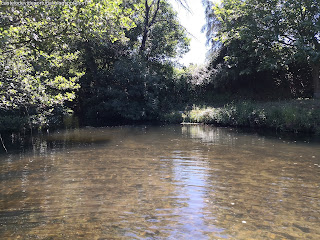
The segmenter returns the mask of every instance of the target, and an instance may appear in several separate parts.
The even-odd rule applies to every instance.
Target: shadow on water
[[[119,137],[118,134],[110,134],[110,129],[122,128],[127,130],[128,134],[140,131],[140,129],[147,129],[153,126],[143,125],[138,126],[132,126],[101,128],[95,128],[91,127],[75,129],[69,129],[52,132],[40,133],[34,135],[17,133],[15,134],[1,134],[2,140],[0,146],[0,154],[9,153],[16,153],[30,151],[41,151],[45,146],[50,148],[69,147],[75,147],[92,145],[107,144],[115,137]],[[265,138],[283,141],[305,143],[318,145],[320,142],[320,136],[318,135],[286,132],[276,132],[273,130],[245,128],[241,128],[219,127],[223,130],[250,136],[258,136]],[[203,125],[201,126],[207,129],[214,129],[217,128],[209,125]],[[192,127],[198,126],[196,125]]]
[[[250,128],[234,128],[234,129],[237,133],[244,134],[259,135],[257,136],[264,137],[270,139],[278,139],[286,141],[305,143],[318,144],[320,143],[320,135],[316,135],[311,133],[299,133],[280,131],[276,131],[273,129],[266,129],[256,128],[258,129]]]
[[[0,145],[0,153],[16,153],[30,151],[41,152],[45,148],[66,148],[93,145],[106,144],[112,140],[112,136],[104,131],[104,128],[84,128],[80,129],[74,129],[62,130],[51,133],[48,132],[44,133],[40,133],[32,135],[25,135],[20,133],[3,135],[3,145],[5,146]]]

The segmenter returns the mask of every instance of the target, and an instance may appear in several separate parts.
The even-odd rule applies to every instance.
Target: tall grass
[[[290,101],[261,103],[247,102],[242,102],[227,104],[222,107],[201,107],[193,106],[192,110],[186,111],[184,112],[182,117],[184,122],[200,123],[217,124],[225,126],[259,127],[260,128],[271,128],[283,131],[306,132],[320,134],[320,102],[317,100],[294,100]]]

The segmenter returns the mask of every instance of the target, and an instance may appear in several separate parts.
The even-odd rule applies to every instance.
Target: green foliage
[[[226,126],[233,126],[256,127],[270,128],[284,131],[303,132],[308,132],[319,133],[320,121],[320,107],[318,102],[309,100],[298,100],[294,101],[261,103],[245,102],[240,102],[226,105],[219,108],[206,107],[200,108],[194,106],[192,110],[186,112],[183,116],[185,122],[218,124]]]
[[[146,1],[140,0],[127,1],[95,0],[69,0],[62,4],[50,5],[37,3],[22,6],[2,5],[0,11],[0,110],[17,111],[21,119],[27,119],[27,124],[17,124],[17,128],[24,127],[47,127],[64,123],[70,126],[69,110],[73,109],[80,117],[83,124],[106,124],[110,121],[127,120],[134,121],[158,119],[161,114],[168,112],[175,103],[175,93],[182,95],[184,90],[183,83],[175,77],[171,61],[188,50],[189,40],[184,29],[177,20],[177,15],[167,1],[161,0]],[[3,115],[7,120],[8,116]]]
[[[304,87],[302,95],[306,96],[312,78],[314,93],[319,92],[320,82],[319,78],[320,58],[319,16],[320,6],[318,1],[309,0],[305,1],[284,1],[278,0],[266,1],[248,0],[244,1],[238,0],[223,0],[220,5],[215,5],[211,11],[207,7],[207,22],[206,27],[208,40],[213,42],[211,65],[208,67],[213,71],[212,78],[213,83],[216,88],[224,87],[236,89],[242,86],[246,89],[249,84],[255,86],[262,85],[264,89],[275,89],[285,87],[294,97],[300,94],[296,92],[302,90],[298,82],[294,86],[292,80],[300,79],[297,67],[302,71],[307,70],[306,77],[299,81]],[[206,5],[212,7],[211,3]]]
[[[86,81],[90,81],[90,85],[95,87],[90,89],[84,88],[80,89],[78,102],[81,101],[82,118],[83,124],[96,124],[101,125],[105,121],[139,121],[154,120],[158,119],[160,115],[170,110],[172,106],[178,98],[174,94],[174,80],[172,66],[159,64],[149,66],[147,62],[139,58],[132,59],[122,58],[114,63],[112,68],[107,71],[98,71],[94,77],[88,75],[86,80],[85,76],[80,80],[84,85]]]
[[[133,19],[134,22],[137,27],[130,30],[126,35],[130,40],[128,43],[130,49],[134,52],[139,52],[140,57],[144,57],[147,61],[167,62],[177,57],[181,56],[189,50],[190,39],[186,35],[186,30],[180,24],[177,18],[177,13],[172,8],[168,1],[158,0],[147,1],[141,0],[135,0],[133,5],[136,12]],[[130,2],[126,3],[130,7]]]
[[[0,25],[0,109],[11,110],[17,109],[22,118],[28,117],[31,123],[30,127],[35,126],[47,126],[51,123],[57,122],[59,118],[54,115],[61,114],[65,111],[66,103],[73,100],[76,96],[76,92],[80,86],[78,82],[84,72],[79,61],[80,51],[77,47],[77,42],[86,41],[90,39],[100,40],[105,39],[112,42],[119,40],[125,41],[125,30],[135,26],[129,17],[132,13],[132,9],[124,9],[120,7],[122,0],[112,1],[107,0],[99,1],[94,0],[88,1],[64,1],[70,4],[56,5],[39,4],[22,6],[2,5],[0,11],[1,20]]]
[[[98,41],[94,39],[78,43],[81,50],[81,59],[82,66],[86,73],[80,80],[81,85],[74,108],[76,113],[80,116],[83,124],[103,125],[107,122],[157,120],[163,114],[170,111],[172,107],[181,102],[184,92],[184,81],[175,75],[172,64],[171,59],[187,50],[189,41],[184,30],[177,20],[177,15],[166,1],[144,1],[123,2],[122,8],[133,8],[135,12],[132,18],[136,27],[126,31],[125,36],[131,40],[126,42]],[[147,22],[147,36],[144,35]],[[146,13],[150,19],[146,20]]]
[[[295,60],[298,54],[303,57],[308,56],[313,58],[309,60],[316,62],[319,61],[320,55],[318,47],[319,43],[318,35],[319,31],[319,12],[320,4],[316,1],[309,0],[305,1],[286,1],[278,0],[266,1],[248,0],[244,1],[236,0],[223,0],[220,6],[216,5],[214,8],[215,14],[220,22],[220,27],[217,36],[221,42],[227,45],[236,40],[244,41],[244,48],[250,48],[254,47],[255,52],[249,51],[255,55],[272,50],[274,54],[281,53],[276,57],[288,58],[291,56],[286,53],[295,53]],[[262,62],[261,67],[273,68],[272,64],[278,64],[268,58],[266,62]],[[285,63],[283,61],[278,63]]]
[[[103,79],[103,74],[101,79],[97,79],[97,84],[100,84],[99,88],[93,90],[95,94],[89,97],[86,102],[84,108],[87,109],[86,113],[89,118],[95,118],[98,120],[109,119],[107,120],[116,119],[141,120],[151,118],[154,112],[158,110],[158,99],[156,86],[159,84],[158,76],[149,74],[145,63],[141,61],[119,60],[121,61],[116,62],[114,68],[110,71],[107,79]]]

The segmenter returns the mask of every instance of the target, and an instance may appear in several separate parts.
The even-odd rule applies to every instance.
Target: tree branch
[[[151,21],[150,22],[149,27],[153,25],[157,16],[160,6],[160,0],[157,1],[157,6],[154,14]]]

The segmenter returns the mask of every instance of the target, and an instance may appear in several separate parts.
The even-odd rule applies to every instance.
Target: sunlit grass
[[[192,110],[186,111],[182,114],[183,122],[215,124],[226,126],[238,126],[249,127],[270,128],[283,131],[302,132],[308,132],[320,134],[320,101],[316,100],[296,100],[276,102],[258,103],[245,101],[236,103],[227,104],[222,107],[205,107],[193,106]]]

